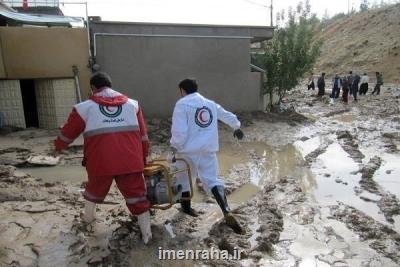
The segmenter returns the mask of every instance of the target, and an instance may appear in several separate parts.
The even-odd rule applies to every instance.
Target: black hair
[[[354,72],[350,71],[349,70],[349,74],[352,74]]]
[[[322,76],[325,76],[326,73],[324,72],[323,71]]]
[[[95,87],[98,89],[99,89],[106,86],[108,87],[112,87],[112,82],[110,77],[107,73],[103,72],[97,72],[93,74],[90,79],[90,85]]]
[[[179,86],[179,88],[184,90],[187,93],[185,94],[189,94],[197,92],[198,88],[198,87],[197,83],[195,79],[185,79],[181,81],[178,86]]]

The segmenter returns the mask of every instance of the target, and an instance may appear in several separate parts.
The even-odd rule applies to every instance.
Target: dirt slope
[[[391,82],[398,83],[400,80],[400,4],[395,4],[384,8],[376,9],[335,20],[322,29],[318,35],[324,40],[321,56],[316,63],[315,73],[326,72],[329,78],[335,73],[343,74],[351,70],[357,73],[368,72],[370,77],[375,77],[374,72],[379,71],[383,73],[385,82]]]

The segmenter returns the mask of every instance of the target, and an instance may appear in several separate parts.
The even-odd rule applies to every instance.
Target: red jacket
[[[60,151],[67,148],[69,144],[83,132],[84,138],[84,159],[86,163],[86,168],[89,176],[95,176],[116,175],[143,171],[146,156],[148,156],[149,146],[146,127],[141,109],[136,101],[109,88],[105,88],[95,94],[88,100],[74,106],[65,125],[62,127],[61,132],[55,142],[56,150]]]

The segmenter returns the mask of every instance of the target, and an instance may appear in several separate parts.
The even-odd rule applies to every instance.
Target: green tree
[[[368,10],[369,8],[369,1],[367,0],[362,0],[360,6],[360,11],[363,12]]]
[[[317,21],[315,14],[311,14],[310,9],[309,1],[306,1],[305,6],[301,3],[297,6],[296,10],[289,10],[288,15],[288,20],[285,26],[280,28],[278,27],[275,31],[273,39],[265,42],[263,48],[263,52],[257,56],[257,61],[266,71],[266,80],[264,86],[264,93],[270,94],[271,101],[268,108],[273,108],[272,95],[277,93],[280,102],[287,92],[296,86],[302,77],[313,68],[316,60],[320,53],[320,49],[322,42],[314,39],[316,31]]]

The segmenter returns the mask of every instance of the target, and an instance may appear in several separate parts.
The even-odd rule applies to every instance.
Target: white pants
[[[188,154],[177,154],[176,158],[183,158],[189,163],[192,177],[192,183],[195,184],[195,179],[198,178],[200,179],[203,185],[204,190],[209,193],[214,186],[224,186],[224,182],[218,178],[219,167],[218,166],[218,161],[216,153],[198,153],[194,154],[192,153]],[[186,172],[176,174],[176,183],[182,185],[182,192],[190,191],[189,179]],[[183,169],[187,166],[181,161],[177,161],[176,165],[179,169]]]

